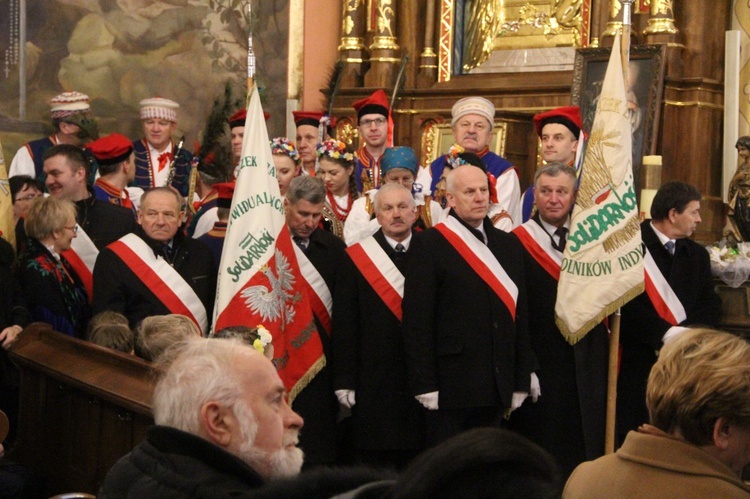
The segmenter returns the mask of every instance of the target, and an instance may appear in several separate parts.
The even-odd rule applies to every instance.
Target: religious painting
[[[588,46],[591,14],[591,0],[440,0],[440,40],[438,49],[439,81],[448,81],[452,75],[526,71],[554,71],[571,70],[574,48]]]
[[[243,96],[246,91],[248,37],[252,29],[257,66],[256,79],[271,115],[268,130],[284,131],[286,110],[288,31],[289,1],[262,2],[253,0],[252,21],[247,12],[251,0],[185,0],[173,2],[138,1],[99,2],[88,0],[0,0],[0,131],[5,161],[9,166],[15,153],[24,142],[53,132],[48,101],[66,89],[87,93],[102,136],[116,131],[135,139],[141,135],[139,100],[157,95],[177,101],[180,105],[176,136],[187,135],[186,145],[190,150],[201,135],[215,98],[221,96],[227,80],[233,84],[234,95]]]
[[[634,177],[638,185],[642,156],[654,154],[657,140],[659,119],[664,82],[664,74],[666,45],[631,45],[627,87],[628,110],[633,136],[632,148]],[[580,106],[584,130],[590,130],[592,125],[610,54],[612,48],[577,49],[575,61],[574,78],[571,94],[571,104]]]

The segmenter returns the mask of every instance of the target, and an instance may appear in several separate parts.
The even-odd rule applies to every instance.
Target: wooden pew
[[[23,331],[10,353],[21,372],[19,427],[16,451],[12,458],[34,470],[44,482],[44,489],[47,495],[76,491],[96,494],[107,472],[118,459],[127,453],[144,438],[147,427],[153,424],[151,405],[155,371],[150,364],[138,358],[111,350],[55,332],[48,324],[34,323]]]

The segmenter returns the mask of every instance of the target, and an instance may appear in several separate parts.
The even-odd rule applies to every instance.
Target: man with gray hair
[[[536,368],[536,360],[529,344],[526,284],[523,273],[523,248],[513,236],[493,227],[487,216],[490,204],[487,173],[472,165],[462,165],[452,170],[447,176],[447,196],[450,212],[444,221],[419,234],[423,241],[409,260],[406,271],[403,301],[403,337],[411,392],[425,408],[427,443],[437,443],[468,429],[480,426],[500,426],[504,416],[520,406],[529,394],[532,373]]]
[[[600,457],[604,451],[608,346],[608,333],[604,325],[599,324],[574,346],[569,345],[556,325],[554,309],[557,297],[557,289],[564,249],[570,224],[570,213],[576,198],[576,173],[573,167],[561,162],[551,162],[536,171],[533,192],[538,209],[534,217],[512,231],[526,250],[524,266],[526,282],[535,284],[527,287],[529,303],[534,304],[534,313],[529,315],[529,334],[532,348],[537,356],[541,368],[536,372],[544,394],[532,403],[526,403],[513,414],[510,423],[512,428],[535,442],[553,455],[566,477],[580,462]]]
[[[459,99],[452,107],[452,117],[451,124],[454,142],[466,152],[477,154],[483,161],[487,168],[487,172],[493,175],[497,181],[496,185],[497,195],[497,204],[509,214],[515,227],[521,223],[520,186],[518,175],[515,167],[508,161],[490,150],[494,127],[495,108],[492,102],[482,97],[476,96]],[[430,169],[431,177],[430,192],[435,198],[438,184],[446,173],[448,155],[442,155],[432,162]]]
[[[380,227],[376,233],[347,248],[347,256],[339,267],[333,317],[334,385],[340,404],[352,410],[353,441],[357,459],[370,465],[403,467],[425,446],[423,412],[418,401],[409,394],[407,368],[404,358],[405,345],[401,329],[401,304],[404,291],[404,275],[407,264],[419,242],[419,238],[413,236],[412,227],[417,215],[415,201],[410,190],[398,183],[382,184],[374,198],[375,212]]]
[[[300,176],[291,181],[284,203],[288,228],[294,242],[295,252],[303,279],[299,285],[305,288],[309,296],[316,328],[321,340],[325,357],[330,360],[330,342],[332,302],[336,281],[336,269],[344,256],[345,242],[319,227],[326,196],[326,189],[322,180],[316,177]],[[336,421],[338,406],[333,390],[329,367],[325,366],[294,399],[293,407],[306,420],[306,428],[301,438],[300,446],[306,453],[306,465],[325,465],[334,464],[336,460]]]
[[[303,460],[303,452],[296,446],[303,421],[287,403],[286,392],[273,364],[253,348],[234,341],[218,339],[199,339],[186,345],[179,350],[156,384],[153,400],[154,426],[149,429],[147,438],[130,453],[119,460],[107,475],[98,497],[227,497],[240,495],[250,489],[258,488],[269,481],[299,474]]]

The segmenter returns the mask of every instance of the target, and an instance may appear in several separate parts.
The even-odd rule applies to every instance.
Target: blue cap
[[[399,147],[387,148],[384,152],[380,162],[381,175],[385,175],[390,170],[398,168],[403,168],[412,172],[416,177],[418,170],[418,160],[412,148],[404,146],[397,146]]]

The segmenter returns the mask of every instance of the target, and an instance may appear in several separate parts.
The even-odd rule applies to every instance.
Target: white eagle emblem
[[[270,289],[263,285],[253,285],[242,290],[241,297],[245,299],[245,303],[252,312],[259,314],[263,322],[273,322],[280,319],[283,326],[293,321],[295,313],[293,301],[297,301],[297,293],[293,290],[295,279],[291,267],[285,255],[276,248],[275,255],[276,268],[275,272],[266,264],[259,270],[268,278]]]

